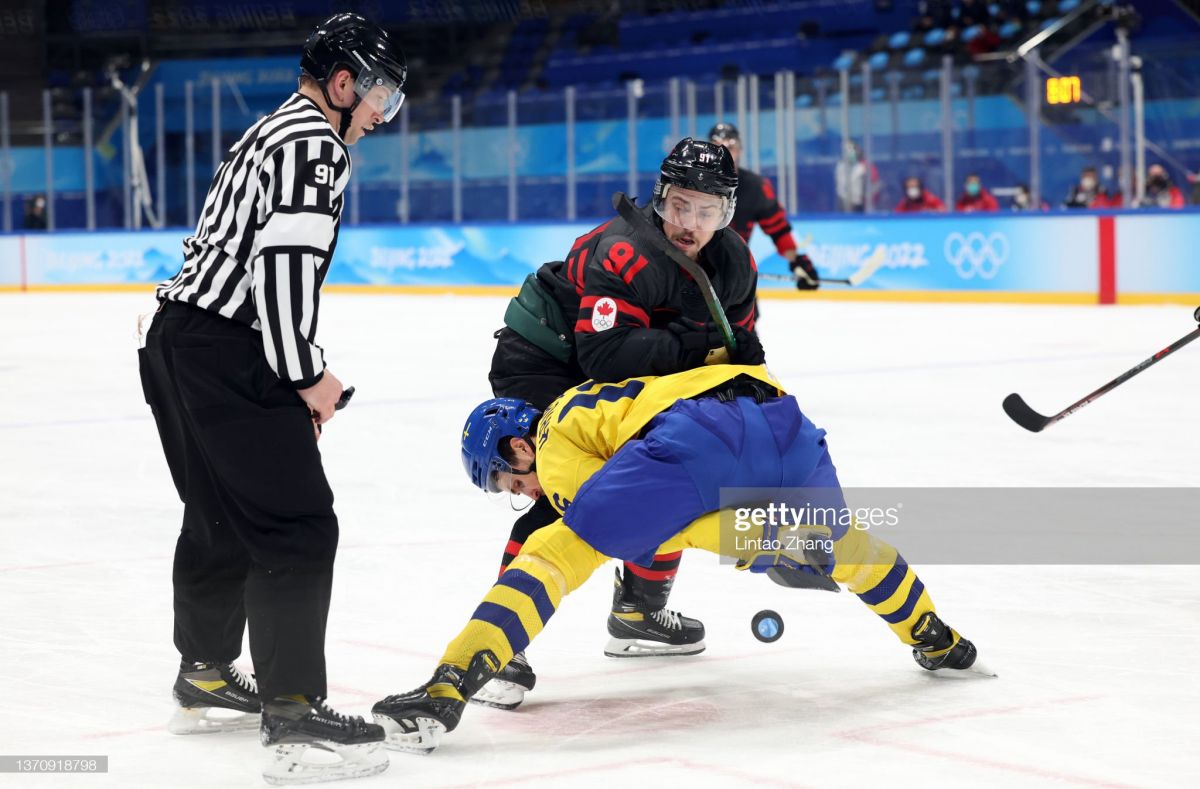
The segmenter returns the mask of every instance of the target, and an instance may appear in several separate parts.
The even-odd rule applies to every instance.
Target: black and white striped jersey
[[[229,151],[213,178],[194,235],[184,240],[184,264],[177,275],[157,288],[157,298],[190,304],[261,330],[267,360],[281,379],[300,389],[315,384],[324,372],[323,350],[315,344],[320,288],[335,249],[343,205],[343,193],[350,177],[351,165],[346,147],[315,102],[297,92],[275,111],[252,126]]]

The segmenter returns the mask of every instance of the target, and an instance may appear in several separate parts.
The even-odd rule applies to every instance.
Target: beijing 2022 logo
[[[994,278],[1009,256],[1010,245],[1006,235],[997,231],[986,235],[981,232],[974,231],[965,235],[958,232],[949,233],[944,242],[944,252],[947,262],[955,268],[961,279],[971,279],[977,276],[986,280]]]

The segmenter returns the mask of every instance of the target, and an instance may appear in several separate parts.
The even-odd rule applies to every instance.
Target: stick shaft
[[[1104,395],[1178,350],[1200,337],[1200,327],[1191,332],[1104,385],[1068,407],[1051,418],[1051,423],[1059,421]]]
[[[1052,416],[1045,416],[1033,410],[1019,394],[1010,394],[1003,402],[1003,408],[1010,418],[1020,426],[1033,432],[1040,432],[1046,428],[1059,422],[1188,344],[1200,337],[1200,327],[1191,332],[1101,387]],[[1200,308],[1196,312],[1200,318]]]
[[[794,283],[796,280],[796,276],[759,272],[758,277],[765,280],[790,282]],[[851,284],[850,279],[844,279],[822,278],[820,281],[821,284],[831,283],[838,284]]]

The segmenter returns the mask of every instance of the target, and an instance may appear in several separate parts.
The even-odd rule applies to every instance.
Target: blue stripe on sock
[[[517,613],[501,605],[489,602],[482,602],[473,614],[472,619],[489,623],[499,628],[503,631],[513,653],[521,652],[527,647],[530,641]]]
[[[535,577],[519,569],[509,569],[500,576],[496,584],[506,586],[524,594],[532,600],[544,626],[555,612],[555,608],[548,595],[543,583]]]
[[[924,590],[923,584],[919,578],[915,578],[905,603],[898,610],[893,613],[885,615],[880,615],[882,619],[890,624],[895,624],[903,621],[911,615],[916,604]]]
[[[898,556],[895,564],[889,572],[875,587],[858,595],[863,602],[869,605],[876,605],[883,602],[893,595],[904,579],[908,566],[903,558]]]

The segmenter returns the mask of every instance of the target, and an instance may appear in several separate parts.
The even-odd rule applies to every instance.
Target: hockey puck
[[[782,618],[777,612],[770,610],[763,610],[754,615],[751,623],[752,633],[758,640],[768,643],[776,641],[783,635],[784,625]]]

